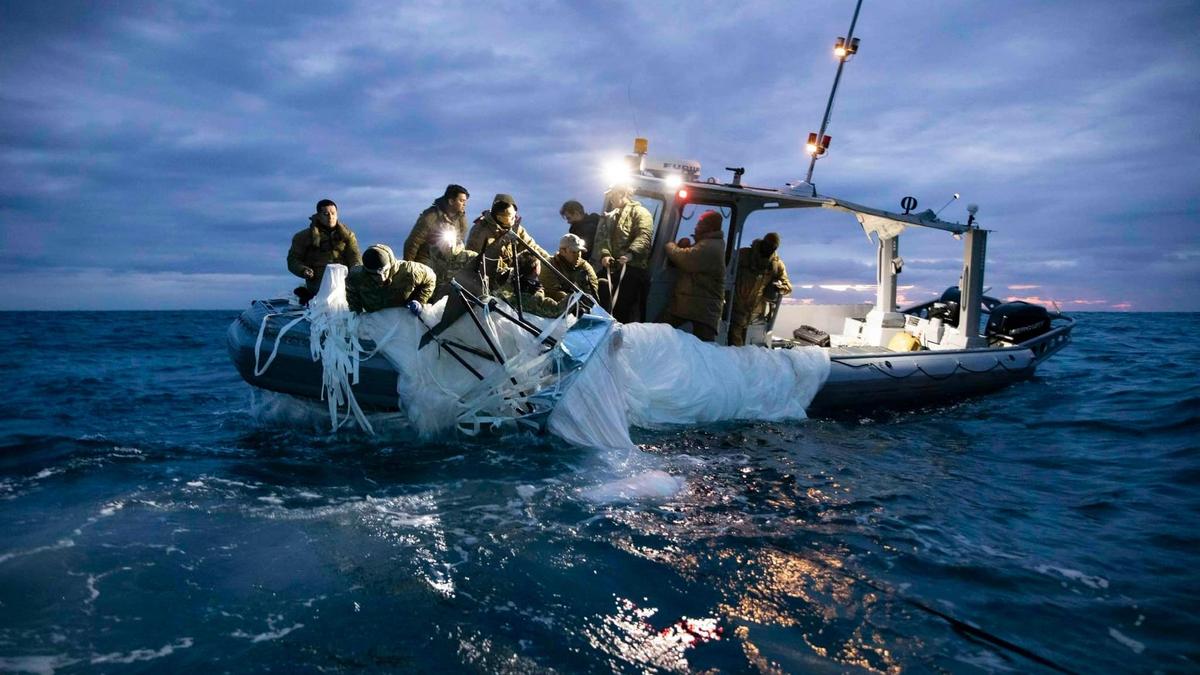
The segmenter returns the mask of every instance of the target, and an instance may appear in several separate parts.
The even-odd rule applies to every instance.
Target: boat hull
[[[850,411],[911,408],[950,402],[992,392],[1032,377],[1038,365],[1069,342],[1070,323],[1036,339],[1016,346],[969,350],[882,352],[860,348],[830,349],[831,369],[827,380],[809,407],[810,414],[821,416]],[[297,315],[284,315],[299,309],[285,300],[256,301],[227,330],[227,348],[242,378],[255,387],[309,399],[321,398],[322,366],[311,358],[307,321],[301,321],[281,338],[274,361],[263,372],[256,374],[256,343],[262,321],[267,320],[257,358],[258,370],[270,358],[280,329]],[[399,410],[398,375],[387,360],[378,355],[360,363],[360,381],[352,387],[357,400],[364,409],[391,411]],[[374,345],[363,344],[368,351]]]
[[[274,361],[260,374],[255,374],[270,358],[280,330],[295,317],[286,315],[288,311],[297,312],[300,308],[281,299],[255,302],[232,323],[227,331],[227,350],[239,373],[246,382],[258,388],[310,399],[320,399],[322,395],[322,365],[312,358],[309,340],[309,323],[303,320],[286,332],[280,340]],[[365,409],[388,411],[398,410],[399,402],[397,386],[398,374],[388,361],[380,355],[360,362],[359,382],[351,386],[358,404]],[[256,362],[256,344],[261,324],[266,317],[267,323]],[[375,345],[367,340],[363,345],[369,351]]]

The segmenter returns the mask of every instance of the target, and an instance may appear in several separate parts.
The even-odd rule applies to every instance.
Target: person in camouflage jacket
[[[741,248],[738,255],[734,299],[730,322],[728,345],[741,346],[745,344],[747,329],[750,322],[766,317],[768,301],[788,295],[793,290],[784,264],[777,252],[780,242],[779,234],[771,232],[759,240],[754,240],[750,247]]]
[[[584,258],[585,250],[583,241],[579,236],[568,233],[561,238],[558,252],[550,261],[551,265],[541,272],[540,278],[547,297],[556,301],[566,298],[575,291],[566,281],[568,281],[593,298],[598,298],[598,278],[593,268]],[[555,274],[555,270],[562,274]]]
[[[556,301],[547,296],[539,279],[541,269],[539,260],[530,255],[520,257],[519,267],[520,305],[522,313],[548,318],[557,318],[565,311],[567,304],[566,297],[561,301]],[[515,309],[519,307],[512,281],[495,290],[495,295],[502,299]]]
[[[491,210],[485,211],[475,222],[466,240],[466,248],[483,256],[483,272],[491,287],[497,288],[506,282],[516,253],[524,253],[525,249],[509,240],[505,236],[510,230],[520,239],[546,258],[551,256],[541,248],[522,226],[515,202],[511,196],[506,194],[496,194]]]
[[[614,208],[604,214],[604,218],[597,230],[596,241],[600,263],[613,285],[608,294],[617,296],[616,304],[609,302],[613,317],[622,322],[645,321],[646,304],[649,287],[649,261],[651,253],[653,220],[649,211],[633,197],[633,189],[625,187],[615,187],[608,195]]]
[[[305,286],[296,290],[303,304],[319,291],[325,268],[329,263],[338,263],[350,268],[361,263],[360,253],[355,235],[345,224],[339,221],[337,206],[332,200],[324,199],[317,203],[316,214],[310,216],[310,225],[294,235],[287,257],[287,265],[290,272],[305,280]]]
[[[381,243],[368,248],[364,254],[362,264],[351,269],[347,279],[346,297],[351,310],[357,312],[373,312],[392,307],[402,307],[413,301],[423,304],[429,301],[437,281],[434,272],[424,264],[402,260],[397,260],[391,248]]]

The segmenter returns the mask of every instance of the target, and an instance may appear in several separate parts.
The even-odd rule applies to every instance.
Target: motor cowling
[[[1051,327],[1051,316],[1045,307],[1022,301],[1016,301],[1001,304],[993,308],[989,315],[984,334],[990,342],[1003,342],[1009,344],[1016,344],[1039,336],[1049,331]]]

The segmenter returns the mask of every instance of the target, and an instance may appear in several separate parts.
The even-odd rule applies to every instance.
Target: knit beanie
[[[723,220],[722,216],[716,211],[710,210],[705,212],[700,216],[695,229],[696,236],[698,236],[712,232],[717,232],[721,231]]]
[[[378,248],[370,247],[362,254],[362,263],[365,270],[375,273],[379,273],[383,268],[385,264],[385,259],[383,253]]]
[[[778,250],[780,243],[780,238],[779,233],[771,232],[764,236],[761,244],[764,255],[770,255],[774,253]]]

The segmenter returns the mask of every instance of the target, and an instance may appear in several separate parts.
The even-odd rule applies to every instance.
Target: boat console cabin
[[[773,307],[765,323],[752,324],[747,336],[748,344],[779,347],[829,340],[822,345],[837,348],[871,348],[875,353],[901,343],[904,349],[955,350],[986,348],[997,341],[984,335],[981,323],[986,313],[1000,302],[984,296],[984,274],[988,231],[974,224],[974,206],[967,224],[939,220],[931,210],[920,213],[895,213],[816,193],[814,186],[803,182],[780,189],[745,186],[740,182],[744,169],[732,167],[732,182],[720,183],[712,178],[701,180],[699,162],[647,159],[644,140],[638,138],[634,154],[628,156],[613,180],[634,187],[636,197],[653,216],[651,278],[647,314],[652,320],[668,305],[676,274],[666,257],[665,244],[691,234],[689,226],[699,214],[712,208],[724,216],[726,235],[726,299],[717,342],[726,344],[740,248],[750,244],[742,239],[748,217],[759,211],[786,209],[830,209],[852,214],[876,245],[877,287],[874,304],[820,305],[783,302]],[[897,306],[897,277],[904,263],[899,254],[899,235],[911,226],[945,231],[963,240],[963,264],[958,286],[960,297],[943,298],[901,311]],[[912,336],[896,343],[899,335]],[[805,339],[810,335],[820,336],[815,340]]]

